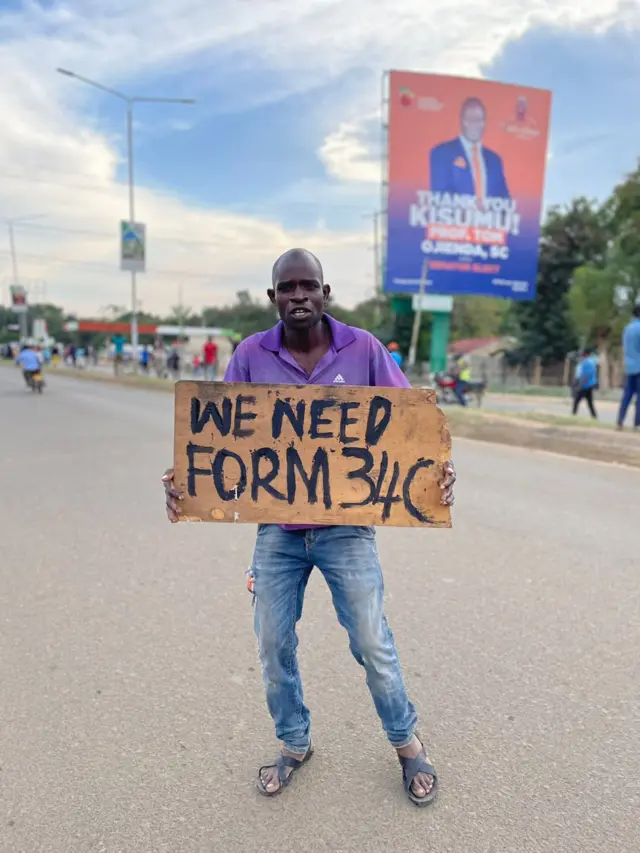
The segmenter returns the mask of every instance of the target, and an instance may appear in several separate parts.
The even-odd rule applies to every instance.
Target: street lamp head
[[[134,103],[163,103],[172,104],[193,105],[197,102],[193,99],[163,97],[140,96],[134,96],[129,99]]]
[[[66,76],[71,77],[76,77],[75,73],[69,70],[61,68],[56,68],[57,72]]]

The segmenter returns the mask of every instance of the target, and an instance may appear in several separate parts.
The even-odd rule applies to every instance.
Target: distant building
[[[489,384],[501,384],[507,379],[508,369],[504,357],[505,352],[517,348],[518,340],[512,337],[493,337],[489,338],[481,338],[463,339],[453,342],[448,349],[449,359],[464,356],[470,368],[472,379],[476,381],[484,380]]]

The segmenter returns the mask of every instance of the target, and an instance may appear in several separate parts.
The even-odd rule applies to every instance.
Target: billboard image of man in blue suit
[[[487,115],[485,106],[479,98],[471,97],[463,102],[460,113],[460,135],[455,139],[439,144],[430,150],[430,191],[457,194],[474,195],[481,201],[491,197],[510,198],[504,171],[502,158],[495,152],[483,146],[482,141],[485,132]]]

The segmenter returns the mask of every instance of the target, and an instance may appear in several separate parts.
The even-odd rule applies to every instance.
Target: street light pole
[[[135,220],[134,185],[133,121],[133,105],[140,102],[149,103],[170,103],[190,105],[195,103],[194,99],[175,98],[130,96],[66,69],[58,68],[57,71],[65,76],[70,77],[120,99],[126,103],[126,117],[128,176],[129,218],[132,224]],[[136,271],[131,270],[131,342],[134,356],[133,360],[134,370],[136,365],[136,353],[138,345],[138,316]]]
[[[127,124],[127,136],[129,199],[129,218],[131,225],[135,220],[134,187],[133,123],[133,106],[130,100],[127,103],[127,110],[126,114]],[[134,370],[136,369],[136,364],[138,341],[137,290],[137,286],[136,271],[131,269],[131,339]]]

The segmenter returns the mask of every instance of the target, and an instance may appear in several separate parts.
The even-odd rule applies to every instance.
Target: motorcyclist
[[[458,377],[460,382],[465,386],[471,382],[471,372],[468,364],[465,358],[462,356],[459,362],[459,366]]]
[[[449,372],[450,375],[454,381],[453,392],[461,406],[467,406],[467,401],[465,396],[466,384],[462,377],[465,365],[461,356],[457,356],[454,360]]]
[[[32,344],[27,343],[22,349],[16,359],[16,364],[22,366],[23,374],[28,387],[33,379],[33,376],[41,372],[42,366],[42,360],[40,355]]]

